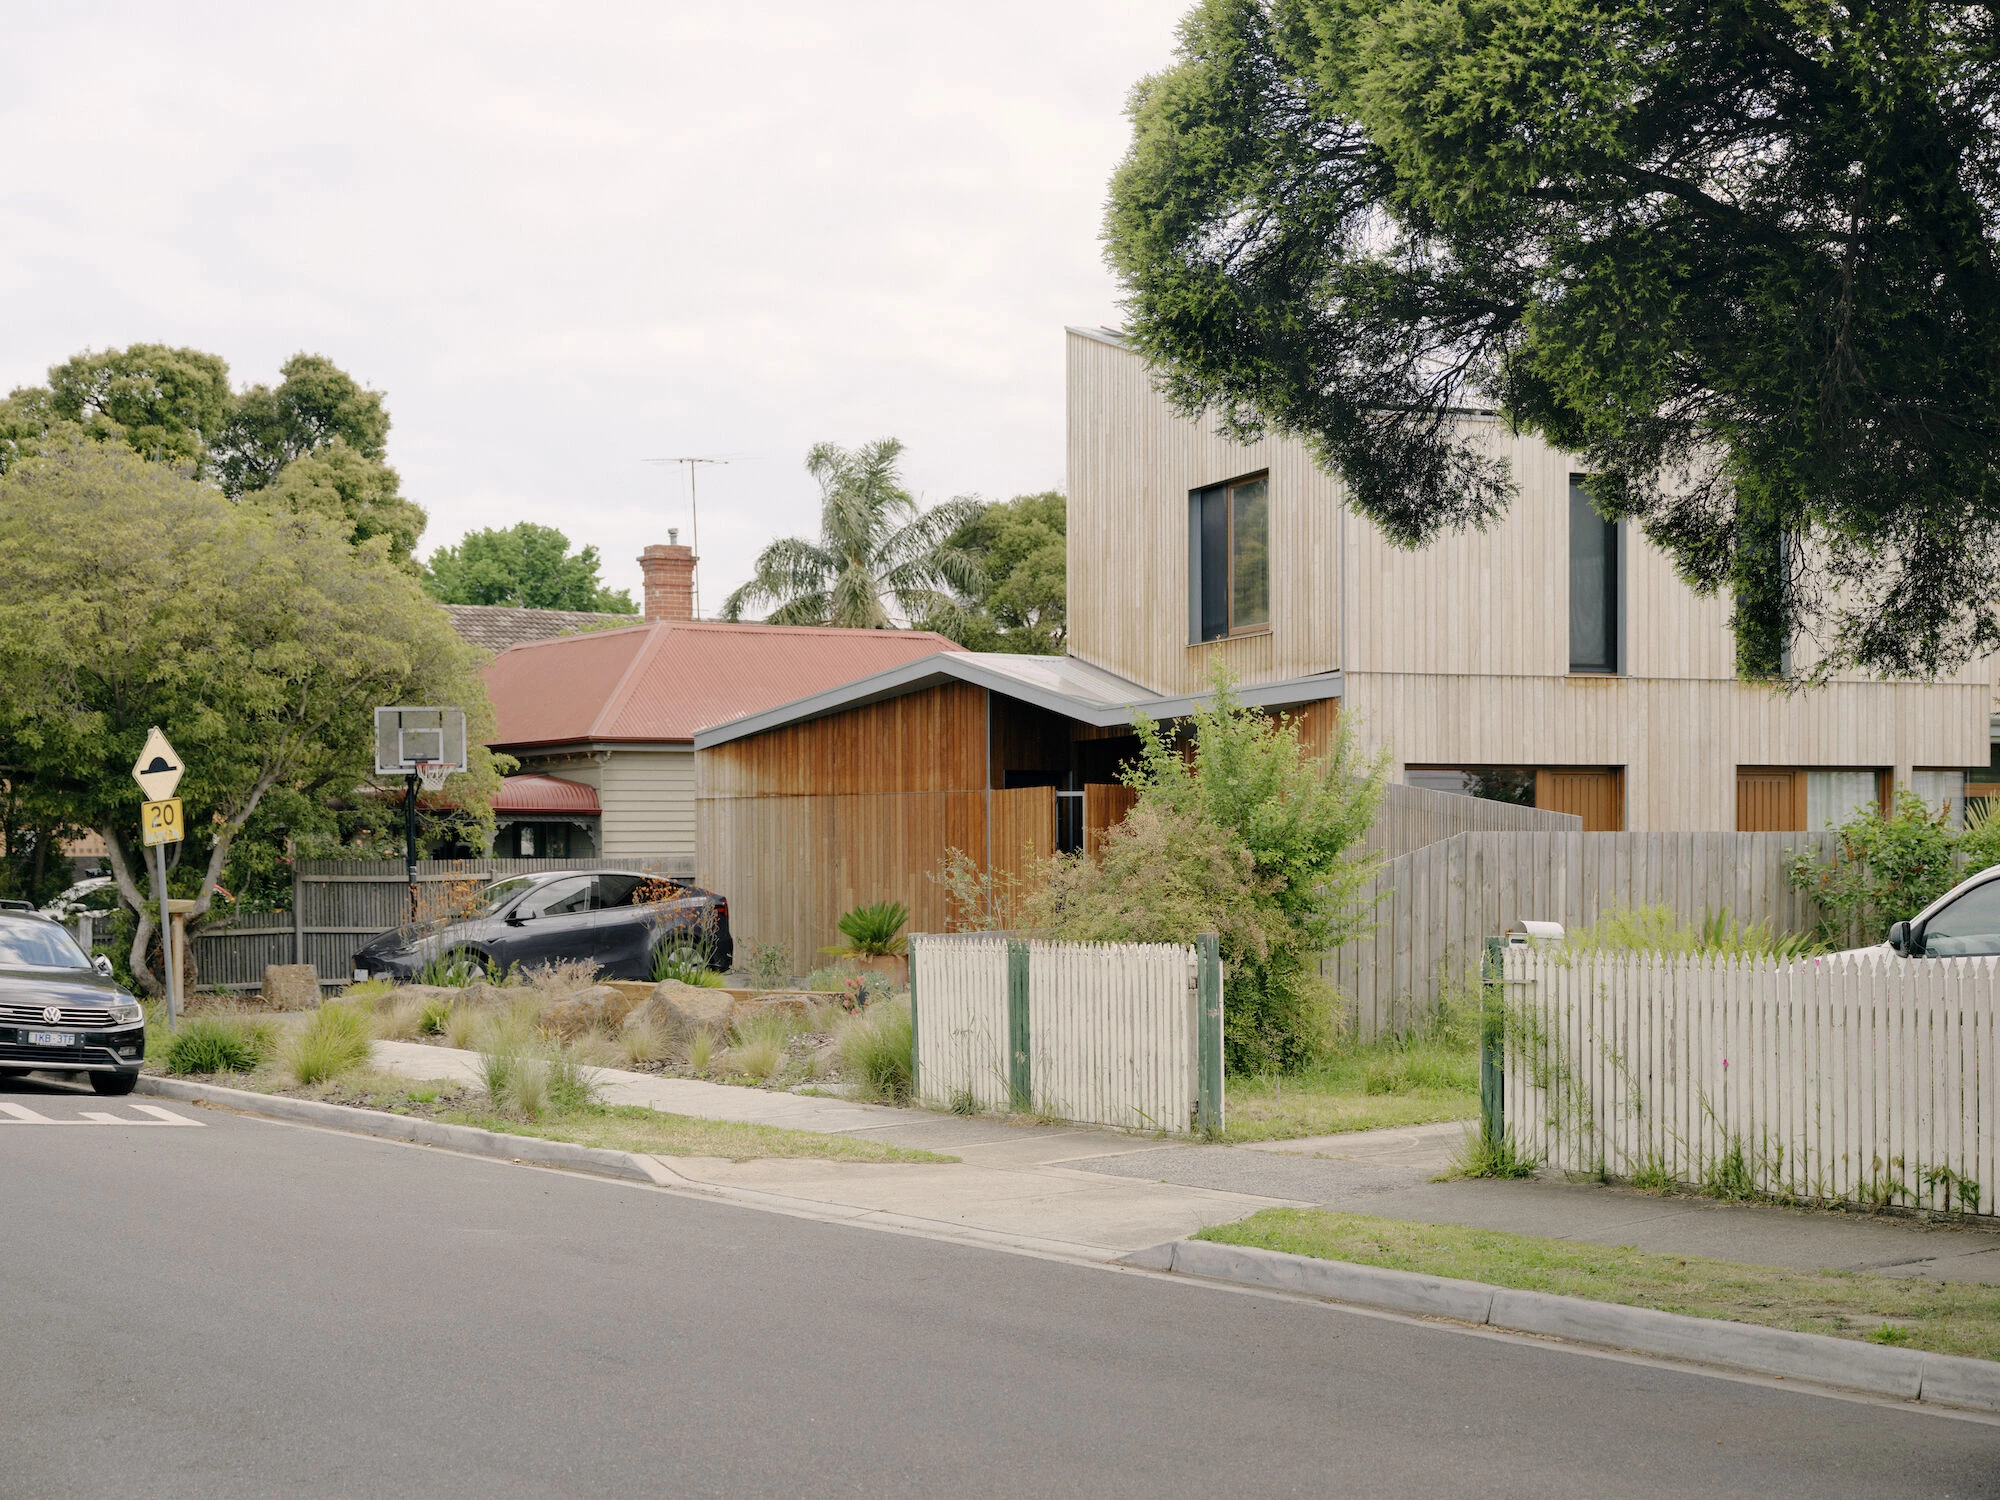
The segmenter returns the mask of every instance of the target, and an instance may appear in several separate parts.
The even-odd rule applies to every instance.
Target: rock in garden
[[[656,986],[649,997],[630,1012],[623,1024],[630,1030],[650,1023],[676,1045],[685,1045],[702,1029],[719,1038],[728,1032],[733,1006],[733,997],[723,990],[688,985],[674,980],[666,980]]]
[[[320,983],[316,968],[311,964],[266,965],[263,978],[262,999],[275,1008],[283,1010],[304,1010],[318,1006],[321,996]]]
[[[580,990],[546,1008],[541,1017],[543,1027],[563,1036],[573,1036],[594,1027],[613,1029],[622,1024],[635,1005],[634,999],[611,985],[597,985]]]

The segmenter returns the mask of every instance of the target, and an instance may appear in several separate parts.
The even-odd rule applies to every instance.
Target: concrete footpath
[[[1023,1242],[1106,1262],[1272,1206],[1315,1206],[1419,1222],[1444,1223],[1798,1269],[1832,1269],[2000,1285],[2000,1226],[1939,1224],[1882,1216],[1729,1204],[1555,1181],[1431,1181],[1451,1163],[1467,1127],[1460,1122],[1246,1145],[1193,1145],[1085,1127],[1050,1127],[957,1116],[600,1068],[605,1100],[685,1115],[865,1138],[954,1155],[953,1164],[869,1164],[774,1158],[746,1161],[666,1156],[648,1158],[673,1179],[733,1196],[807,1205],[864,1223],[870,1218]],[[477,1053],[416,1043],[377,1042],[376,1065],[404,1077],[476,1079]]]

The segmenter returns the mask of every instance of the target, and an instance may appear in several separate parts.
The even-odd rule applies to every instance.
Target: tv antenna
[[[696,554],[693,578],[693,614],[698,620],[701,616],[699,585],[699,555],[698,502],[696,486],[696,468],[701,464],[727,465],[731,460],[716,457],[682,456],[669,458],[648,458],[641,461],[650,464],[681,464],[687,466],[690,490],[692,551]]]

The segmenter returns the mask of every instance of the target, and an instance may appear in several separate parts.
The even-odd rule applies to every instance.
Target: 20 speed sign
[[[178,798],[161,799],[142,803],[142,844],[147,847],[184,841],[183,802]]]

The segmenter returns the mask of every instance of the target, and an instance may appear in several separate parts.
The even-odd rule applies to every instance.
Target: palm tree
[[[727,596],[722,608],[723,619],[739,621],[745,608],[769,604],[768,623],[894,629],[897,620],[948,621],[963,609],[952,591],[971,594],[982,580],[979,565],[968,553],[950,543],[953,532],[982,509],[979,500],[959,497],[922,512],[903,485],[897,467],[904,446],[896,438],[885,438],[850,451],[822,441],[810,450],[805,465],[822,490],[821,534],[817,542],[795,537],[775,540],[759,556],[752,579]]]

